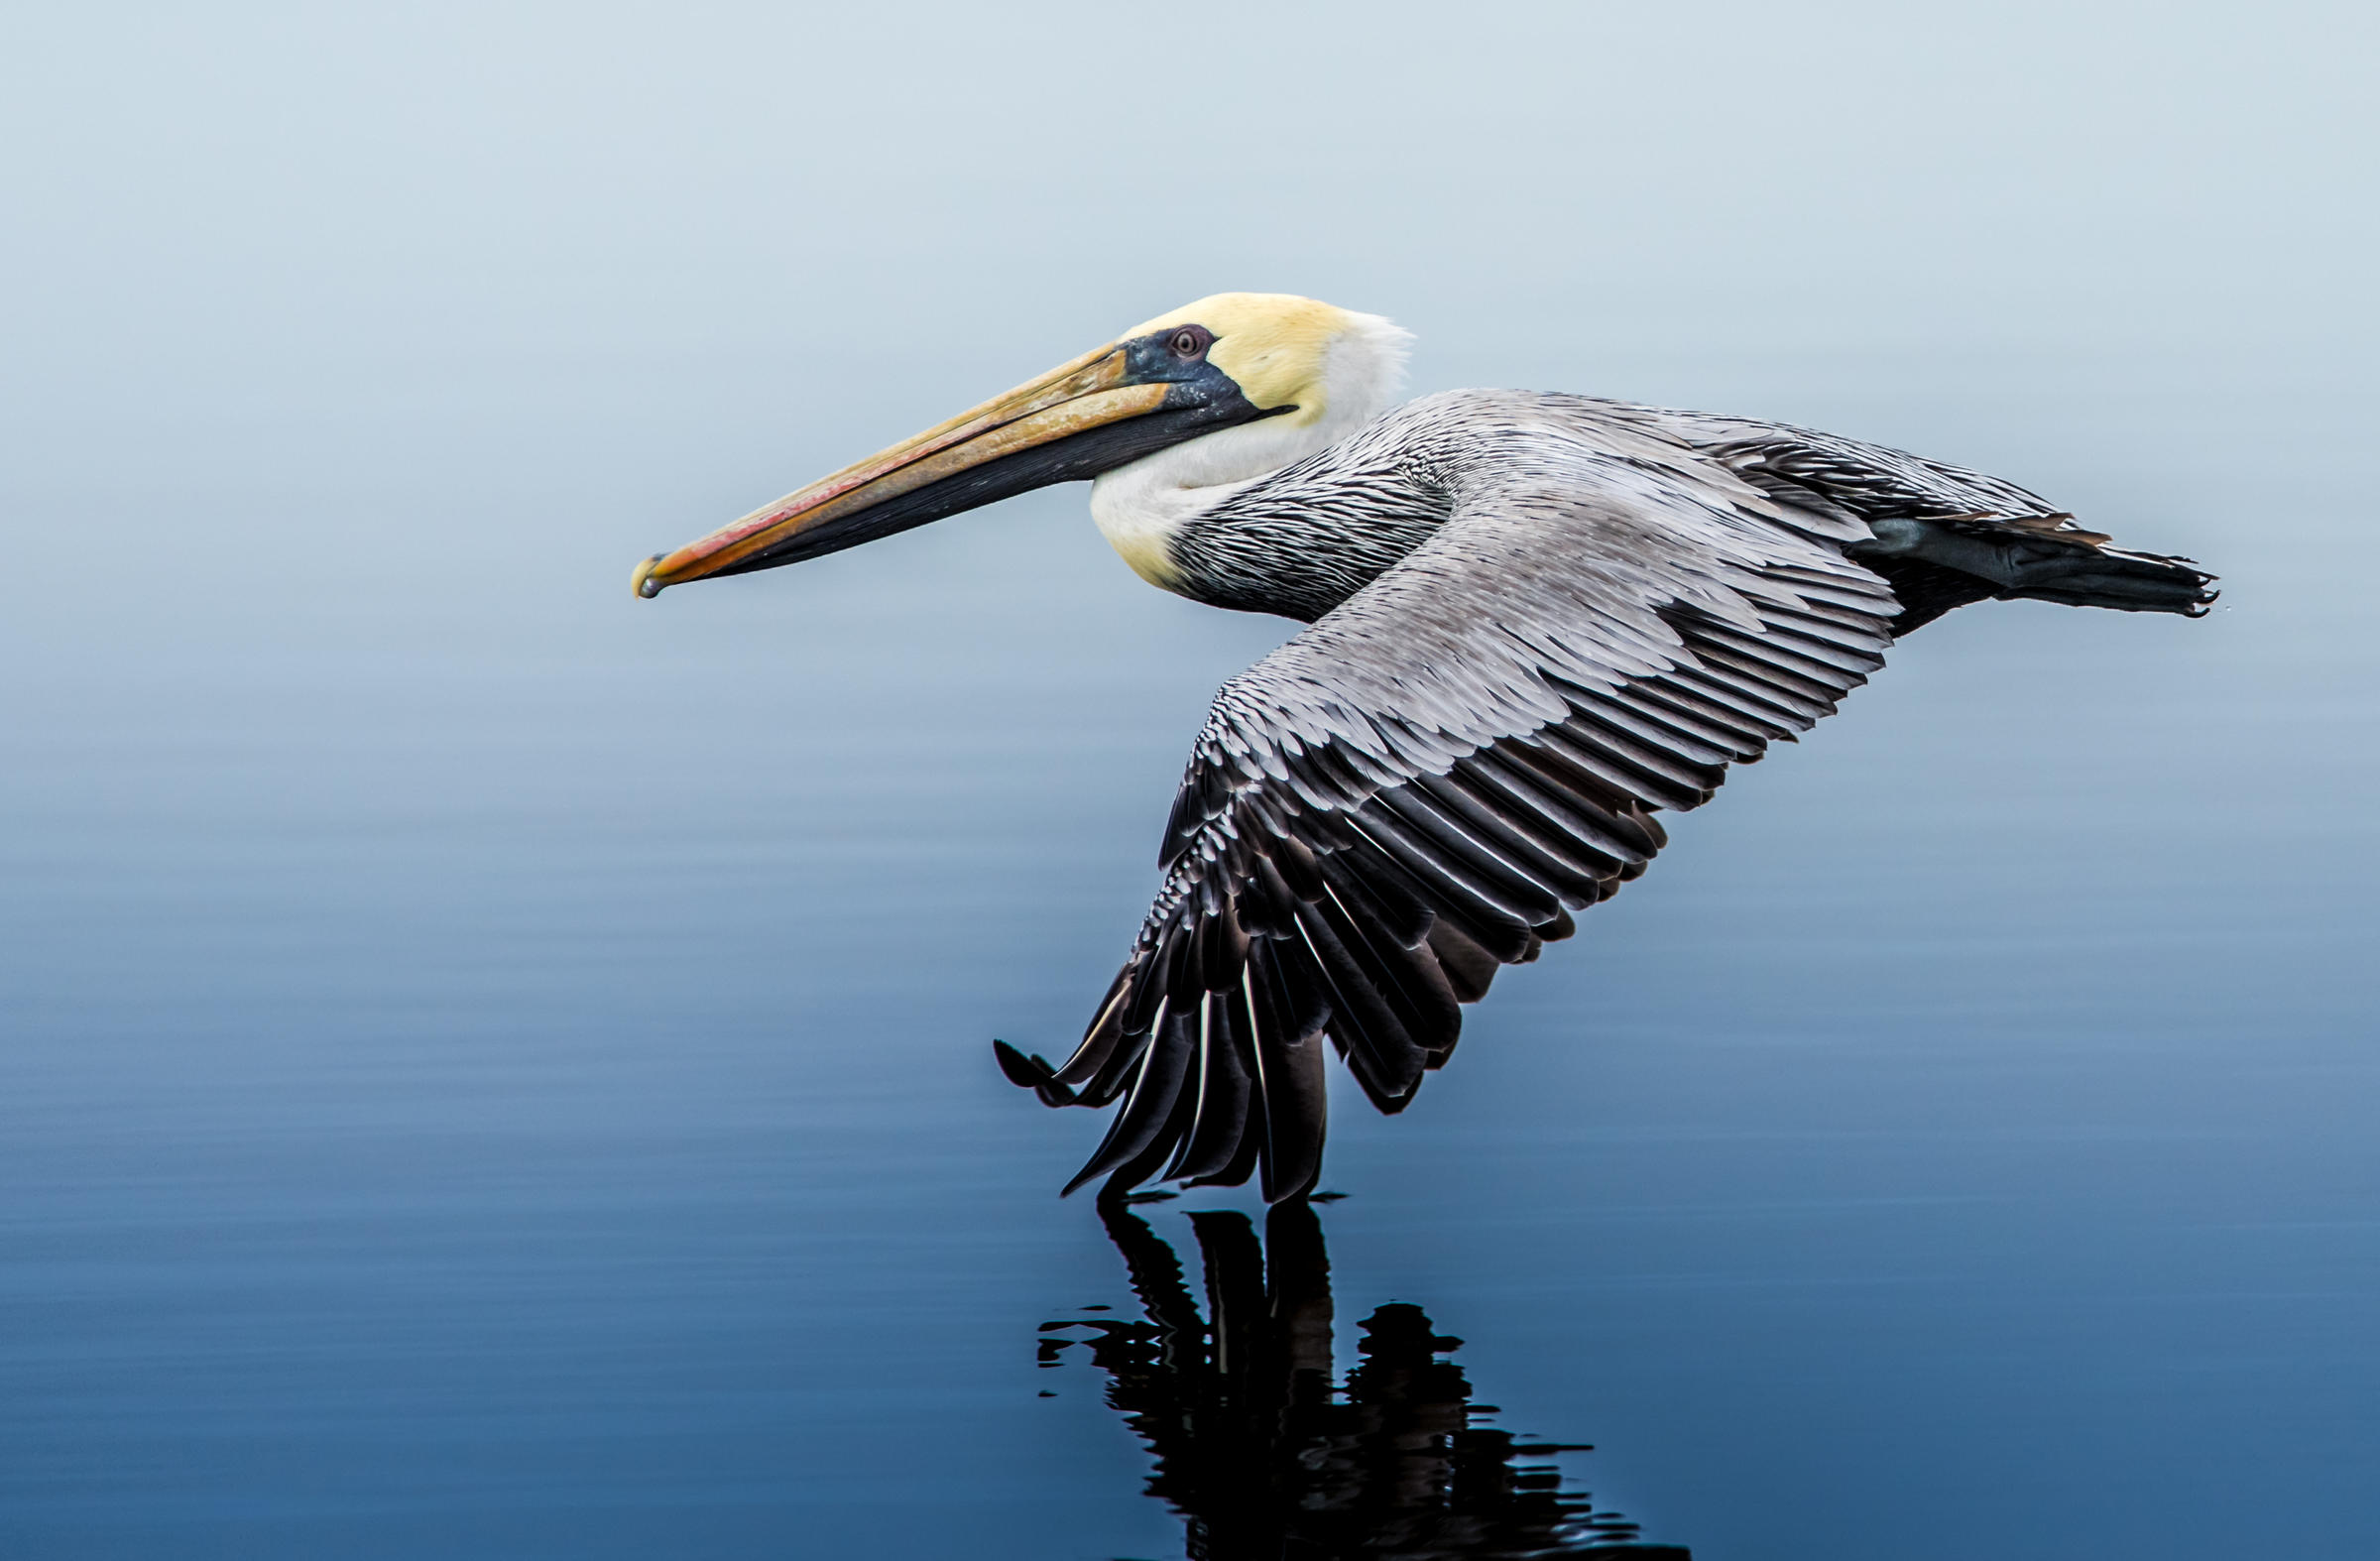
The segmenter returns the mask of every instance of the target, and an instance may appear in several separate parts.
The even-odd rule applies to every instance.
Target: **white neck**
[[[1319,391],[1294,413],[1262,419],[1200,436],[1099,476],[1093,483],[1090,504],[1094,522],[1128,563],[1149,583],[1174,590],[1177,578],[1165,543],[1189,520],[1254,481],[1349,437],[1388,408],[1401,384],[1410,335],[1383,317],[1351,313],[1349,327],[1331,340],[1324,354]]]

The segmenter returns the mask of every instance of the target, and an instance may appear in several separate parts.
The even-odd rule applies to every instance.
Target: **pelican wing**
[[[1237,1185],[1258,1170],[1268,1200],[1310,1188],[1324,1138],[1324,1037],[1381,1111],[1399,1111],[1456,1044],[1462,1004],[1481,999],[1499,965],[1526,962],[1644,868],[1666,839],[1655,814],[1707,801],[1726,772],[1812,725],[1880,663],[1899,606],[1883,581],[1839,550],[1867,530],[1847,516],[1779,502],[1640,410],[1546,399],[1509,406],[1450,480],[1450,515],[1426,543],[1220,691],[1199,737],[1165,834],[1163,885],[1128,960],[1073,1057],[1056,1069],[1003,1047],[1003,1066],[1052,1104],[1124,1102],[1105,1141],[1077,1178],[1128,1186],[1158,1176]]]

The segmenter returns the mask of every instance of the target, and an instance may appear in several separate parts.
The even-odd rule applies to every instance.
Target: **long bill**
[[[641,598],[687,581],[777,566],[845,548],[1050,482],[1091,475],[1136,453],[1136,445],[1169,443],[1179,433],[1140,435],[1120,426],[1165,409],[1171,385],[1134,377],[1129,343],[1113,343],[1066,363],[1053,371],[768,505],[670,553],[654,555],[636,569],[632,587]]]

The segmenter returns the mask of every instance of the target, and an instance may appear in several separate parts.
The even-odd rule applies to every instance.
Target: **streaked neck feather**
[[[1347,438],[1387,409],[1401,385],[1411,335],[1381,316],[1350,314],[1350,326],[1332,340],[1324,354],[1318,407],[1249,422],[1195,438],[1100,476],[1093,483],[1090,503],[1094,520],[1118,552],[1143,578],[1164,589],[1178,590],[1180,577],[1167,543],[1191,519],[1258,479]]]

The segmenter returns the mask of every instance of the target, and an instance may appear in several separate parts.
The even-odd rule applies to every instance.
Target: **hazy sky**
[[[1740,344],[1943,349],[2091,337],[2119,347],[2364,337],[2374,225],[2373,14],[2351,5],[2002,4],[1974,6],[782,6],[30,7],[0,22],[0,195],[12,235],[0,256],[13,432],[38,454],[61,435],[171,440],[161,403],[226,420],[225,399],[313,399],[287,378],[397,371],[425,357],[886,350],[937,358],[917,372],[999,378],[1182,299],[1225,288],[1309,291],[1401,316],[1438,344],[1421,370],[1554,376],[1589,389],[1600,352]]]
[[[1992,4],[1987,6],[817,6],[13,7],[0,24],[0,511],[32,532],[16,557],[60,580],[88,564],[93,532],[143,544],[123,568],[208,582],[253,529],[241,580],[278,568],[271,500],[358,507],[420,479],[521,500],[504,527],[409,512],[406,557],[377,560],[376,577],[486,544],[636,557],[1059,359],[1157,309],[1217,289],[1299,290],[1395,316],[1420,332],[1417,386],[1486,382],[1707,400],[1699,366],[1724,360],[1732,385],[1765,361],[1782,387],[1868,376],[1886,360],[2020,383],[2086,365],[2251,386],[2359,378],[2370,347],[2375,22],[2363,6]],[[361,522],[304,538],[308,578],[375,543]],[[244,496],[199,546],[184,513],[196,486],[231,484]],[[625,492],[648,474],[686,508],[646,521]]]

